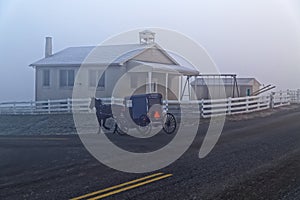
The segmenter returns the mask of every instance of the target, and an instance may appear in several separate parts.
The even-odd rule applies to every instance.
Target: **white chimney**
[[[50,57],[52,54],[52,37],[46,37],[45,52],[45,58]]]

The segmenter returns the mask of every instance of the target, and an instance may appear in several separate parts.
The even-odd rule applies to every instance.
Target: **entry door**
[[[247,96],[250,96],[251,94],[251,89],[249,88],[247,88],[246,93]]]

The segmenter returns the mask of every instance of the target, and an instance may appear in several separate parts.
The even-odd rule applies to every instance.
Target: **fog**
[[[34,100],[34,70],[28,65],[44,56],[44,36],[53,36],[54,53],[70,46],[96,45],[111,36],[131,29],[155,27],[165,28],[177,31],[193,39],[204,46],[222,73],[236,73],[240,77],[256,77],[261,83],[277,85],[277,89],[293,89],[300,88],[300,5],[297,0],[247,0],[243,1],[235,0],[180,1],[168,0],[161,1],[157,0],[147,1],[138,0],[122,1],[113,0],[109,1],[69,1],[63,0],[41,1],[28,0],[24,1],[5,0],[0,2],[0,101]]]

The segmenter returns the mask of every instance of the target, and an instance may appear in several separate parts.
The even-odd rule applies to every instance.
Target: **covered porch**
[[[183,66],[175,65],[170,65],[158,63],[137,61],[130,61],[129,65],[128,73],[130,77],[130,87],[134,90],[132,94],[155,93],[161,93],[164,99],[173,100],[178,100],[181,98],[183,89],[184,80],[186,76],[194,76],[200,73],[195,69]]]

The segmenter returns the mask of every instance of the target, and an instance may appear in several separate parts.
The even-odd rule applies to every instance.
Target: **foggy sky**
[[[190,37],[206,48],[208,52],[222,73],[237,73],[239,77],[255,77],[262,83],[276,85],[278,89],[291,89],[300,88],[300,5],[297,0],[247,0],[243,1],[237,0],[178,1],[172,0],[153,0],[149,1],[137,0],[118,1],[114,0],[105,1],[77,0],[72,1],[62,0],[40,1],[29,0],[25,1],[9,0],[0,0],[0,102],[18,100],[34,100],[34,71],[28,65],[44,56],[44,36],[53,36],[54,53],[70,46],[96,45],[111,36],[131,29],[157,27],[175,30]]]

